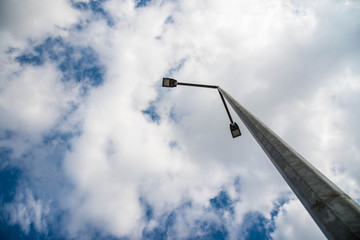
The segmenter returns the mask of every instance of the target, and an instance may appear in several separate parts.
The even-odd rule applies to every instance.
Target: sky
[[[1,0],[0,8],[0,239],[223,239],[325,239],[323,234],[235,113],[230,109],[242,132],[242,137],[231,138],[227,115],[216,90],[180,86],[172,89],[161,88],[162,77],[171,77],[183,82],[219,85],[256,116],[353,199],[360,203],[360,25],[360,0],[321,0],[317,1],[299,0],[227,0],[97,0],[84,1],[72,0]]]

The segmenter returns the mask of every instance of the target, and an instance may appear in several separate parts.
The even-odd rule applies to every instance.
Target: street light
[[[239,128],[239,127],[236,122],[232,122],[234,123],[230,123],[230,130],[233,138],[240,136],[241,136],[241,132]]]
[[[165,87],[176,87],[177,85],[177,80],[170,78],[163,78],[163,82],[162,86]]]
[[[225,108],[230,121],[230,131],[232,135],[233,138],[235,138],[242,135],[239,127],[236,122],[233,121],[228,108],[225,101],[223,96],[221,92],[219,91],[218,86],[212,85],[197,84],[187,83],[178,82],[177,80],[170,78],[163,78],[163,81],[162,86],[171,88],[175,87],[179,85],[197,87],[208,88],[212,88],[217,89],[219,93]]]
[[[173,79],[163,78],[163,86],[172,87],[179,85],[183,85],[200,87],[217,88],[230,120],[230,129],[233,137],[242,135],[236,123],[233,122],[224,99],[224,96],[239,117],[285,180],[323,233],[329,239],[360,239],[360,206],[352,199],[298,153],[293,149],[270,129],[240,104],[229,94],[218,86],[204,85],[184,83],[180,83]]]

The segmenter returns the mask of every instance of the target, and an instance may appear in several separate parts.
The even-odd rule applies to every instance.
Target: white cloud
[[[69,101],[68,99],[64,99],[63,88],[61,81],[61,75],[55,67],[50,65],[51,66],[40,67],[36,68],[32,67],[28,67],[23,71],[16,74],[13,78],[6,81],[2,87],[1,105],[2,115],[1,124],[3,128],[12,130],[17,129],[23,131],[28,131],[40,132],[51,128]]]
[[[0,146],[7,146],[13,148],[15,156],[20,156],[32,147],[42,141],[41,139],[49,130],[55,126],[58,121],[70,110],[72,106],[78,102],[79,90],[79,86],[70,82],[66,83],[61,81],[62,75],[60,71],[52,64],[48,64],[40,67],[34,67],[16,68],[17,72],[11,74],[6,69],[1,73],[8,77],[1,82],[0,111],[1,116],[0,123],[0,127],[1,131],[7,130],[17,132],[18,138],[14,141],[3,140]]]
[[[74,216],[79,214],[81,219],[98,222],[113,234],[117,235],[134,234],[137,238],[141,233],[142,219],[144,215],[138,199],[145,197],[149,204],[153,207],[154,215],[158,217],[176,207],[184,201],[192,200],[192,196],[200,196],[198,200],[203,202],[213,196],[221,185],[226,174],[220,169],[209,169],[203,170],[190,161],[190,156],[185,155],[178,150],[168,148],[170,140],[175,137],[167,124],[161,125],[150,124],[138,110],[132,110],[132,104],[125,101],[124,96],[110,93],[117,90],[110,85],[98,90],[89,100],[83,127],[84,134],[74,143],[74,151],[67,156],[66,163],[66,168],[77,187],[74,195],[78,199],[74,207]],[[114,108],[120,110],[114,112]]]
[[[276,228],[275,232],[271,236],[275,239],[326,239],[326,238],[317,226],[313,224],[307,224],[313,220],[302,205],[298,199],[292,199],[281,208],[279,214],[275,219]]]
[[[52,1],[44,0],[31,0],[21,1],[3,0],[0,4],[0,30],[1,34],[9,34],[13,39],[32,38],[36,38],[43,37],[47,34],[53,32],[55,27],[62,28],[67,28],[78,20],[78,14],[76,10],[72,8],[67,0]],[[7,44],[11,44],[11,42],[4,42]]]
[[[47,233],[47,222],[45,218],[49,213],[49,204],[41,201],[43,200],[36,199],[31,191],[31,190],[24,188],[19,191],[15,197],[16,201],[11,204],[6,204],[3,210],[9,214],[9,224],[19,224],[24,232],[29,233],[32,223],[35,230],[41,233]]]

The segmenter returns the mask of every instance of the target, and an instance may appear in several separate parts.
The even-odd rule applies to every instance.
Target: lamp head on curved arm
[[[239,136],[241,136],[241,132],[239,127],[236,122],[232,122],[234,123],[230,123],[230,130],[233,138],[235,138]]]
[[[165,87],[171,87],[169,88],[173,87],[176,87],[177,85],[177,80],[170,78],[163,78],[163,81],[162,86]]]
[[[163,78],[162,88],[163,87],[167,87],[171,88],[175,87],[179,85],[195,87],[208,88],[218,89],[218,91],[219,93],[230,121],[230,130],[233,138],[235,138],[239,136],[241,136],[241,132],[236,122],[233,122],[232,118],[229,111],[224,98],[220,90],[219,86],[213,85],[198,84],[179,82],[172,78]]]

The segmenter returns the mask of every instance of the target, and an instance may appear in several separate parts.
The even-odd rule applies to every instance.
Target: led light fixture
[[[230,130],[233,138],[235,138],[239,136],[241,136],[241,132],[239,128],[239,127],[236,122],[232,122],[234,123],[230,123]]]
[[[163,81],[162,86],[165,87],[171,87],[169,88],[173,87],[176,87],[177,85],[177,80],[170,78],[163,78]]]

